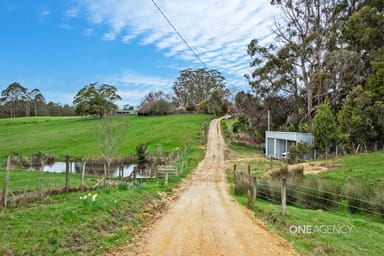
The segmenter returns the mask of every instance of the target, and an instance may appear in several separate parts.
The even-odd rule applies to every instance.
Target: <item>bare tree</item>
[[[106,176],[111,173],[111,165],[118,152],[123,136],[124,129],[125,129],[127,125],[124,121],[122,126],[116,121],[113,116],[107,115],[109,116],[105,116],[99,120],[99,124],[96,130],[96,139],[99,147],[100,153],[105,162],[104,175]]]

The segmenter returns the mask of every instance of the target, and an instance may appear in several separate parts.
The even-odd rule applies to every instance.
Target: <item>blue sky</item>
[[[138,105],[148,92],[161,90],[167,92],[172,92],[172,85],[181,70],[188,67],[195,68],[202,67],[200,63],[187,48],[153,4],[151,0],[30,0],[0,0],[0,91],[4,90],[11,82],[18,82],[29,89],[39,88],[47,100],[64,104],[71,104],[74,96],[78,90],[92,82],[107,83],[116,86],[123,100],[116,103],[120,106],[125,104]],[[225,76],[228,88],[235,90],[250,90],[243,75],[250,72],[249,63],[250,59],[246,52],[247,46],[251,39],[258,38],[264,44],[272,42],[273,38],[270,29],[277,11],[276,7],[269,5],[270,1],[242,0],[185,0],[181,1],[169,0],[156,0],[156,2],[192,48],[210,69],[217,69]]]

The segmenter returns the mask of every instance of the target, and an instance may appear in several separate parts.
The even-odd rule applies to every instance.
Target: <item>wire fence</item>
[[[6,157],[7,161],[0,171],[0,207],[15,206],[19,206],[43,199],[49,195],[80,191],[93,190],[101,186],[116,186],[123,182],[127,184],[140,183],[147,180],[158,177],[156,174],[157,166],[166,164],[174,166],[177,171],[177,176],[182,175],[188,167],[190,161],[185,157],[189,151],[188,145],[186,145],[176,152],[160,155],[148,155],[148,163],[143,170],[138,170],[134,167],[131,171],[123,172],[121,167],[126,161],[133,162],[133,157],[118,158],[117,168],[118,170],[118,177],[110,171],[106,172],[106,163],[101,159],[91,158],[75,159],[68,156],[62,166],[64,173],[45,172],[44,168],[51,157],[40,152],[39,156],[33,155],[26,157],[18,155],[15,157]],[[79,169],[74,172],[73,168]],[[88,168],[86,173],[85,171],[86,166]]]
[[[234,172],[235,194],[253,194],[254,189],[257,196],[253,199],[260,198],[275,203],[291,205],[302,208],[309,209],[333,210],[338,209],[345,209],[350,213],[356,213],[361,212],[384,218],[384,190],[374,191],[367,186],[349,184],[349,187],[343,189],[339,186],[319,179],[315,179],[310,186],[304,182],[293,182],[289,180],[284,184],[280,179],[279,181],[267,179],[256,179],[251,175],[249,166],[241,168],[234,166]],[[328,186],[330,189],[326,189]],[[283,203],[283,197],[285,202]]]

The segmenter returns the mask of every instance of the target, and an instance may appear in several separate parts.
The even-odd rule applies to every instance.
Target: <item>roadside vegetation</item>
[[[289,173],[285,161],[273,160],[271,169],[271,161],[264,156],[263,152],[259,149],[227,139],[228,147],[227,157],[229,162],[228,171],[228,180],[231,185],[231,192],[238,202],[255,212],[256,216],[264,221],[267,226],[289,241],[300,254],[305,255],[381,255],[384,244],[383,240],[384,228],[384,206],[382,190],[384,171],[381,167],[384,163],[384,152],[365,153],[342,156],[318,160],[310,163],[318,163],[325,162],[333,168],[317,174],[304,175],[303,170],[293,168]],[[246,166],[250,164],[251,175],[257,178],[257,201],[249,203],[248,195],[237,192],[233,185],[233,169],[235,164],[244,167],[242,171],[247,172]],[[281,216],[281,175],[288,176],[287,187],[287,216]],[[322,232],[296,232],[300,228],[323,228]],[[233,120],[226,120],[221,123],[225,134],[230,134],[232,130],[224,131],[228,127],[232,127],[225,122],[233,123]],[[324,231],[325,227],[330,229],[343,227],[345,232],[338,230]],[[226,138],[236,137],[232,135]]]

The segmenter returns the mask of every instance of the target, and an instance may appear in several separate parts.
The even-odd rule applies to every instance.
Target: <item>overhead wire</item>
[[[151,0],[154,5],[163,17],[173,29],[179,37],[187,47],[198,60],[206,69],[207,67],[207,66],[202,60],[199,55],[195,52],[185,39],[173,24],[170,20],[165,14],[159,6],[155,1],[156,0]]]

